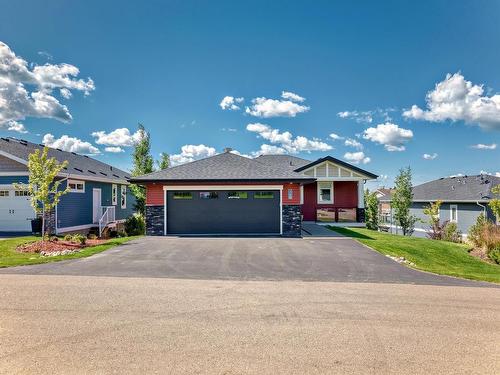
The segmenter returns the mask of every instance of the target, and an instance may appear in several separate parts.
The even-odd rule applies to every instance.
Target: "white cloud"
[[[62,88],[59,90],[62,97],[66,99],[70,99],[72,96],[72,94],[70,90],[66,88]]]
[[[496,177],[500,177],[500,172],[496,172],[495,175]]]
[[[387,174],[382,174],[378,176],[377,181],[386,182],[388,179],[389,178]]]
[[[0,124],[0,128],[5,128],[10,131],[13,131],[24,134],[24,133],[28,133],[28,132],[23,124],[13,120],[11,120],[2,124],[1,122]]]
[[[461,120],[471,124],[476,124],[485,129],[491,129],[500,130],[500,94],[489,96],[484,95],[483,85],[475,85],[470,81],[466,81],[463,75],[459,73],[452,74],[448,74],[444,80],[436,84],[434,90],[427,93],[426,98],[427,109],[423,110],[414,104],[410,109],[403,112],[404,117],[435,122],[441,122],[446,120],[457,121]]]
[[[230,152],[233,154],[248,158],[252,158],[252,156],[247,154],[243,154],[237,150],[231,150]]]
[[[364,152],[360,151],[361,152],[348,152],[344,154],[344,159],[354,164],[362,163],[365,164],[369,163],[371,160],[369,157],[365,156]]]
[[[91,135],[96,138],[95,142],[98,144],[118,147],[116,146],[128,147],[132,146],[136,143],[141,139],[141,132],[137,131],[131,135],[129,129],[125,128],[118,128],[109,133],[102,131],[92,132]]]
[[[363,145],[358,141],[354,139],[350,138],[349,138],[345,140],[344,145],[346,146],[355,148],[360,150],[363,149]]]
[[[328,136],[334,140],[341,140],[345,139],[345,138],[334,133],[332,133]]]
[[[262,144],[259,150],[252,152],[252,156],[256,157],[260,155],[278,155],[287,154],[287,150],[281,147],[273,145],[266,144]]]
[[[361,123],[372,123],[373,121],[373,111],[341,111],[343,112],[338,112],[337,114],[340,118],[349,119],[354,119],[356,122]]]
[[[314,138],[312,140],[302,136],[298,136],[294,138],[292,134],[288,131],[282,132],[278,129],[272,129],[269,125],[258,123],[252,123],[247,125],[246,129],[251,132],[257,133],[262,138],[269,141],[274,144],[278,144],[279,148],[284,150],[288,153],[293,153],[317,151],[325,151],[333,149],[333,147],[318,139]],[[283,153],[281,150],[275,149],[281,153]]]
[[[109,147],[105,147],[105,151],[108,152],[113,153],[117,153],[126,152],[121,147],[107,146]]]
[[[232,132],[237,132],[237,129],[235,128],[222,128],[219,130],[223,131]]]
[[[252,99],[252,105],[246,108],[245,112],[250,115],[263,118],[278,117],[295,117],[297,114],[309,111],[310,107],[299,104],[291,100],[270,99],[263,97],[259,97]],[[301,99],[306,100],[296,94],[283,92],[283,94],[292,94]]]
[[[494,144],[476,144],[471,146],[471,148],[475,149],[486,150],[494,150],[497,148],[497,144],[493,143]]]
[[[224,110],[238,110],[241,108],[235,103],[241,103],[245,100],[244,99],[243,97],[236,98],[231,96],[225,96],[220,103],[220,107]]]
[[[52,148],[57,148],[65,151],[86,154],[99,154],[99,149],[94,146],[90,143],[73,137],[69,137],[68,135],[64,135],[57,139],[53,135],[49,133],[44,135],[42,142],[45,145]]]
[[[282,91],[281,97],[284,99],[286,99],[297,102],[301,102],[305,101],[305,98],[298,95],[292,92]]]
[[[425,153],[422,155],[423,159],[428,160],[433,160],[437,158],[438,156],[438,154],[437,153],[429,154],[427,153]]]
[[[375,127],[371,127],[367,129],[363,132],[363,138],[383,145],[387,151],[404,151],[405,147],[404,144],[413,138],[413,132],[410,130],[401,128],[397,125],[392,123],[387,122],[384,124],[379,124]]]
[[[170,160],[173,166],[182,164],[194,161],[200,159],[216,155],[216,151],[215,148],[203,145],[202,143],[198,145],[185,145],[181,147],[181,153],[172,155],[170,156]]]
[[[73,119],[68,108],[59,102],[52,94],[54,89],[59,89],[62,96],[67,95],[66,90],[82,91],[86,96],[95,89],[94,83],[91,78],[85,80],[76,78],[79,74],[79,69],[73,65],[65,64],[55,65],[51,64],[28,66],[27,61],[19,57],[4,43],[0,41],[0,125],[12,121],[23,120],[28,117],[49,118],[64,122],[69,122]],[[28,88],[32,88],[31,93]]]

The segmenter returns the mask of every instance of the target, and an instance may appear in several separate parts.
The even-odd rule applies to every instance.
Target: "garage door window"
[[[26,197],[30,195],[28,190],[16,190],[15,192],[15,196],[18,197]]]
[[[214,191],[210,192],[200,192],[199,195],[200,199],[217,199],[218,197],[218,192]]]
[[[173,199],[178,200],[188,200],[192,199],[192,193],[190,192],[174,192],[173,195]]]
[[[248,197],[248,193],[244,191],[231,191],[229,192],[228,193],[228,199],[247,199]]]
[[[0,190],[0,197],[9,197],[9,191],[7,190]]]
[[[257,199],[274,199],[274,192],[270,191],[259,191],[254,193],[254,198]]]

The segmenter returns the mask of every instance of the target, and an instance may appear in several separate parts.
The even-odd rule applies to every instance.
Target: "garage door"
[[[279,190],[267,191],[222,191],[167,191],[167,234],[280,234],[280,194]]]
[[[0,188],[0,232],[31,232],[31,219],[33,219],[35,215],[30,203],[30,199],[26,192],[21,190],[17,190],[11,187],[7,188]]]

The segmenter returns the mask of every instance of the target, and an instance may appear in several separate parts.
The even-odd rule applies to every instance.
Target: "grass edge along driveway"
[[[371,248],[385,255],[389,255],[399,257],[403,257],[416,265],[413,268],[438,274],[464,278],[473,280],[486,281],[500,283],[500,265],[490,264],[480,260],[468,254],[469,247],[467,245],[414,237],[407,237],[370,230],[363,228],[345,228],[328,226],[329,229],[350,237]]]
[[[86,257],[90,256],[117,246],[136,238],[141,237],[139,236],[116,238],[111,239],[107,242],[99,245],[85,248],[81,251],[76,253],[58,256],[44,257],[37,253],[23,253],[16,251],[16,246],[26,243],[38,240],[40,240],[41,237],[29,236],[0,240],[0,268],[25,265],[39,264]]]

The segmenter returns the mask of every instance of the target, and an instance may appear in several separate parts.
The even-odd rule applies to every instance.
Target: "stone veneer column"
[[[146,235],[155,236],[164,236],[164,205],[159,205],[155,206],[147,205],[146,208],[146,214],[145,218],[146,224]]]
[[[300,205],[282,205],[282,235],[285,237],[301,237],[301,224],[302,220],[301,207]]]

